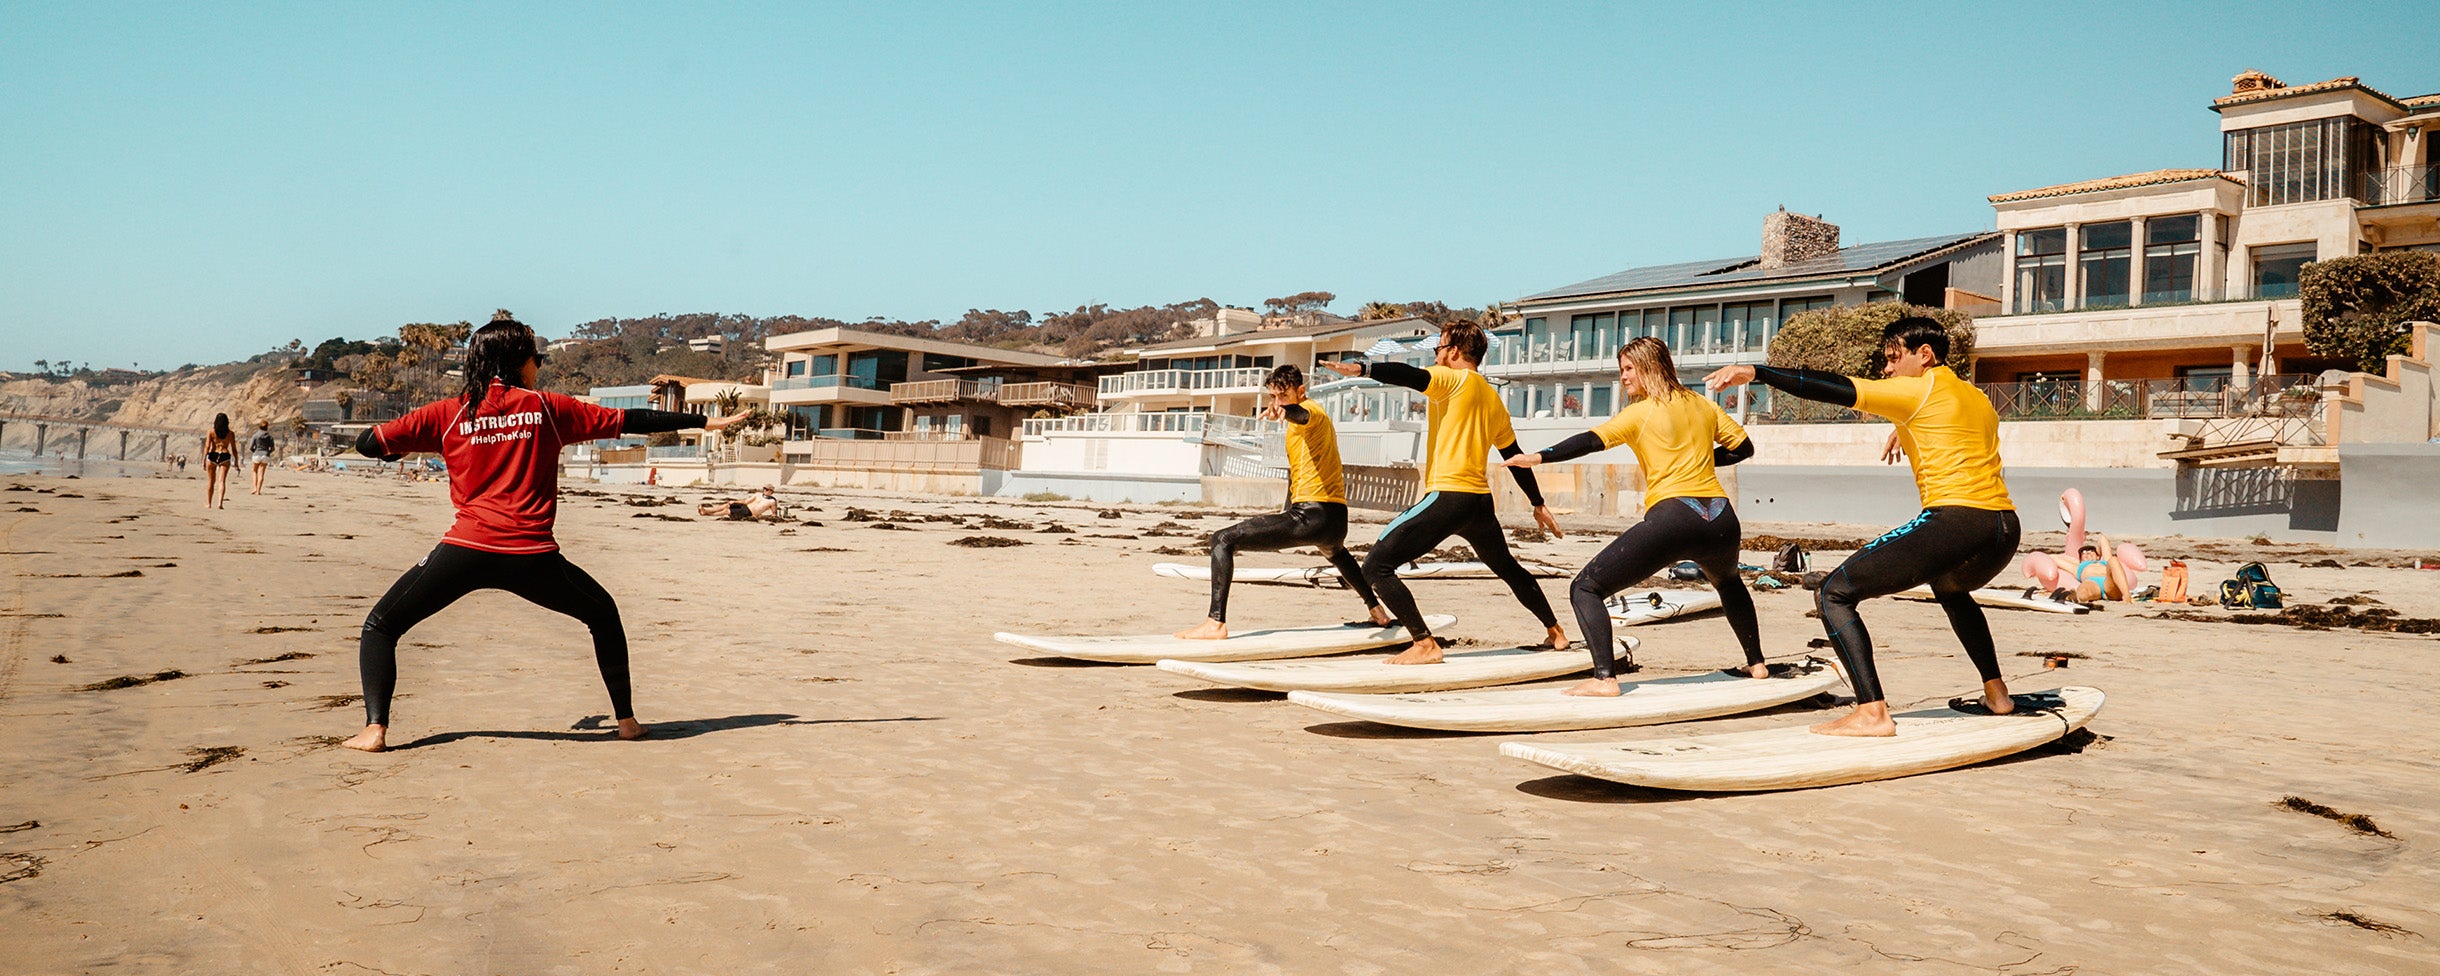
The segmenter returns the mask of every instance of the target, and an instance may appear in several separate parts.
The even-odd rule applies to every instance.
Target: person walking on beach
[[[1234,574],[1234,554],[1239,550],[1274,551],[1309,545],[1318,548],[1365,603],[1371,624],[1382,627],[1392,623],[1352,554],[1343,546],[1348,527],[1348,512],[1334,423],[1320,407],[1307,401],[1304,375],[1295,365],[1279,365],[1265,379],[1270,401],[1260,416],[1286,424],[1285,447],[1289,471],[1289,489],[1286,507],[1280,512],[1250,519],[1214,533],[1210,540],[1211,600],[1207,621],[1173,635],[1183,639],[1227,639],[1227,602]]]
[[[1592,677],[1564,691],[1564,695],[1612,697],[1620,694],[1607,598],[1679,560],[1693,560],[1721,598],[1721,605],[1745,655],[1746,675],[1768,678],[1752,599],[1737,568],[1742,526],[1714,470],[1752,457],[1755,450],[1745,430],[1710,400],[1691,391],[1679,381],[1668,347],[1655,337],[1637,337],[1618,351],[1622,387],[1635,400],[1607,421],[1544,450],[1506,459],[1512,469],[1568,460],[1624,445],[1630,448],[1647,483],[1643,516],[1584,567],[1569,589],[1573,609],[1593,662]]]
[[[2022,530],[2002,477],[1997,417],[1988,397],[1945,365],[1950,343],[1942,325],[1924,316],[1906,316],[1887,325],[1883,334],[1887,379],[1852,378],[1822,371],[1744,365],[1721,368],[1704,378],[1711,391],[1758,381],[1799,397],[1852,408],[1894,421],[1924,506],[1918,516],[1868,543],[1827,576],[1817,593],[1817,606],[1857,699],[1854,710],[1843,718],[1811,727],[1819,735],[1893,736],[1896,729],[1874,667],[1870,637],[1856,610],[1859,602],[1928,583],[1984,683],[1983,709],[1994,715],[2013,712],[1985,615],[1971,595],[2013,561]]]
[[[251,495],[261,495],[267,471],[275,447],[275,443],[266,420],[258,420],[257,428],[249,438],[248,451],[251,470]]]
[[[215,415],[212,429],[203,439],[202,449],[206,460],[207,488],[207,508],[225,508],[225,498],[238,444],[226,412]]]
[[[616,410],[537,390],[543,360],[534,332],[504,311],[472,335],[465,360],[463,391],[360,434],[354,449],[389,462],[412,452],[438,452],[446,464],[457,520],[435,548],[396,581],[365,618],[358,649],[367,725],[342,745],[371,752],[384,750],[396,677],[396,643],[412,627],[477,589],[501,589],[587,624],[621,739],[641,739],[648,730],[634,718],[629,681],[627,644],[618,610],[608,591],[562,555],[554,537],[558,453],[565,444],[619,436],[701,428],[718,431],[746,420],[745,413],[709,420],[699,415],[641,409]]]
[[[1362,376],[1425,393],[1428,444],[1423,478],[1424,498],[1390,522],[1363,563],[1364,574],[1388,608],[1414,639],[1411,647],[1386,660],[1394,665],[1440,663],[1444,648],[1428,630],[1411,594],[1397,575],[1398,566],[1423,556],[1451,535],[1461,536],[1546,629],[1548,648],[1565,649],[1569,643],[1536,579],[1515,560],[1494,511],[1487,471],[1488,455],[1496,449],[1504,458],[1520,454],[1508,413],[1487,379],[1476,369],[1488,347],[1488,336],[1471,321],[1443,325],[1433,366],[1420,369],[1399,363],[1329,362],[1321,364],[1346,376]],[[1554,537],[1562,534],[1528,468],[1510,468],[1510,472],[1531,505],[1535,521]]]

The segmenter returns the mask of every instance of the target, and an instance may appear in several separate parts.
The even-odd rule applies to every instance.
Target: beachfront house
[[[1352,357],[1384,341],[1409,343],[1437,330],[1422,319],[1407,316],[1370,321],[1328,320],[1309,325],[1270,324],[1242,310],[1223,309],[1211,319],[1194,323],[1197,336],[1142,347],[1131,367],[1098,377],[1099,412],[1024,422],[1024,455],[1003,493],[1045,492],[1104,501],[1212,501],[1224,504],[1269,504],[1277,501],[1269,479],[1285,470],[1278,425],[1256,420],[1265,377],[1277,365],[1292,364],[1304,371],[1318,400],[1338,387],[1378,387],[1369,380],[1344,381],[1334,373],[1312,376],[1317,361]],[[1381,453],[1383,426],[1363,431],[1341,430],[1341,451],[1351,464],[1369,463]],[[1402,456],[1412,453],[1412,431],[1400,430],[1393,450]]]
[[[2301,268],[2310,262],[2393,249],[2440,250],[2440,179],[2427,134],[2440,126],[2440,94],[2396,99],[2349,77],[2292,87],[2258,71],[2247,71],[2210,108],[2219,115],[2221,167],[2160,170],[1993,195],[1990,199],[2007,242],[2001,313],[1977,322],[1981,379],[2010,385],[1999,399],[2016,408],[2168,420],[2165,456],[2182,464],[2237,468],[2278,465],[2307,480],[2335,478],[2338,456],[2326,425],[2322,373],[2352,365],[2315,356],[2305,347],[2297,289]]]
[[[1522,319],[1502,332],[1482,371],[1503,382],[1511,413],[1517,418],[1606,418],[1622,405],[1617,387],[1617,352],[1628,340],[1649,335],[1667,343],[1683,382],[1699,388],[1699,378],[1720,366],[1764,362],[1769,343],[1788,316],[1823,307],[1899,300],[1935,308],[1995,309],[2000,289],[2000,239],[1995,233],[1971,232],[1840,247],[1840,228],[1821,219],[1782,211],[1766,215],[1758,255],[1640,267],[1528,295],[1514,305]],[[1756,390],[1753,405],[1767,404],[1768,390]],[[1745,406],[1724,393],[1723,404]]]
[[[945,340],[834,327],[767,337],[771,403],[790,417],[778,462],[787,466],[775,479],[800,484],[967,493],[995,492],[1018,456],[1014,436],[1021,421],[1038,414],[1057,414],[1090,407],[1074,362],[1055,356]]]

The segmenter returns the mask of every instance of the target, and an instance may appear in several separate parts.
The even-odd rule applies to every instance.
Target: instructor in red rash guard
[[[542,607],[574,617],[588,625],[621,740],[642,738],[648,730],[635,720],[630,696],[627,645],[617,607],[607,590],[562,555],[553,536],[558,456],[562,445],[614,436],[698,428],[721,430],[745,419],[744,414],[710,420],[691,414],[639,409],[615,410],[535,389],[542,357],[531,329],[502,312],[472,336],[466,357],[464,392],[362,433],[355,446],[358,453],[391,461],[411,452],[440,452],[447,466],[458,520],[426,557],[396,581],[365,619],[360,638],[360,668],[368,724],[342,745],[369,752],[383,751],[396,678],[396,641],[413,626],[477,589],[504,589]]]

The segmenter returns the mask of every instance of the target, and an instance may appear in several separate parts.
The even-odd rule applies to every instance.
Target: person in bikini
[[[648,730],[635,719],[631,698],[627,643],[617,606],[605,588],[563,556],[555,540],[558,454],[565,443],[696,428],[718,431],[746,420],[745,413],[713,419],[686,413],[604,407],[537,389],[543,357],[533,331],[503,312],[473,335],[467,348],[464,391],[364,432],[354,445],[358,453],[392,462],[414,452],[438,452],[445,462],[457,520],[435,548],[396,581],[367,615],[360,635],[359,660],[367,725],[341,745],[368,752],[384,751],[396,679],[396,642],[414,626],[477,589],[501,589],[587,624],[620,739],[642,739]]]
[[[1749,459],[1755,450],[1744,429],[1709,400],[1680,384],[1667,346],[1655,337],[1638,337],[1621,348],[1618,355],[1622,387],[1634,400],[1608,421],[1539,452],[1518,455],[1502,462],[1513,469],[1568,460],[1624,445],[1631,449],[1647,483],[1643,517],[1587,564],[1570,587],[1571,604],[1593,662],[1592,677],[1563,691],[1572,696],[1612,697],[1620,694],[1607,598],[1681,560],[1693,560],[1713,586],[1745,656],[1744,674],[1758,679],[1770,676],[1761,648],[1753,602],[1738,570],[1740,522],[1713,469]]]
[[[1515,560],[1494,509],[1487,471],[1488,456],[1495,450],[1505,458],[1521,455],[1508,414],[1494,389],[1477,368],[1489,344],[1481,327],[1468,321],[1443,325],[1434,365],[1421,369],[1397,363],[1329,362],[1320,364],[1346,376],[1363,376],[1425,394],[1428,444],[1423,475],[1424,498],[1391,521],[1365,559],[1362,570],[1381,599],[1414,640],[1410,647],[1386,660],[1395,665],[1439,664],[1444,648],[1430,632],[1409,591],[1397,574],[1398,567],[1425,555],[1451,535],[1462,537],[1546,629],[1545,647],[1563,650],[1570,645],[1535,577]],[[1562,535],[1528,467],[1508,469],[1532,507],[1534,520],[1553,537]]]
[[[225,508],[225,499],[238,445],[227,414],[220,413],[215,415],[211,431],[203,439],[202,448],[206,462],[207,486],[207,508]]]
[[[1317,405],[1307,400],[1303,372],[1293,365],[1279,365],[1267,376],[1265,385],[1270,401],[1261,414],[1264,419],[1284,422],[1289,478],[1287,505],[1281,512],[1260,516],[1218,531],[1211,538],[1211,603],[1206,621],[1175,634],[1177,638],[1218,640],[1227,638],[1226,606],[1234,574],[1234,555],[1239,550],[1274,551],[1309,545],[1320,549],[1345,582],[1365,601],[1370,624],[1383,627],[1393,623],[1354,557],[1344,546],[1349,519],[1334,423]]]
[[[2001,715],[2015,711],[2000,670],[1988,623],[1972,595],[2014,560],[2022,529],[2002,476],[1996,413],[1987,396],[1944,364],[1950,348],[1944,327],[1927,317],[1907,316],[1886,326],[1883,335],[1884,379],[1855,378],[1822,371],[1743,365],[1725,367],[1706,376],[1705,385],[1713,391],[1758,381],[1792,395],[1851,408],[1892,420],[1917,485],[1923,510],[1915,518],[1873,540],[1828,574],[1817,593],[1817,606],[1857,701],[1849,715],[1810,728],[1821,735],[1893,736],[1896,729],[1874,667],[1871,638],[1856,610],[1861,601],[1928,584],[1984,683],[1981,703],[1958,700],[1951,704]]]

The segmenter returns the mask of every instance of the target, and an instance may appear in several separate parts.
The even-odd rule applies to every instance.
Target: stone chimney
[[[1816,217],[1812,218],[1788,212],[1783,208],[1765,217],[1762,235],[1759,266],[1764,269],[1775,269],[1836,252],[1839,248],[1840,228]]]
[[[2258,91],[2282,89],[2287,87],[2282,81],[2257,70],[2249,69],[2232,78],[2232,94],[2244,94]]]

